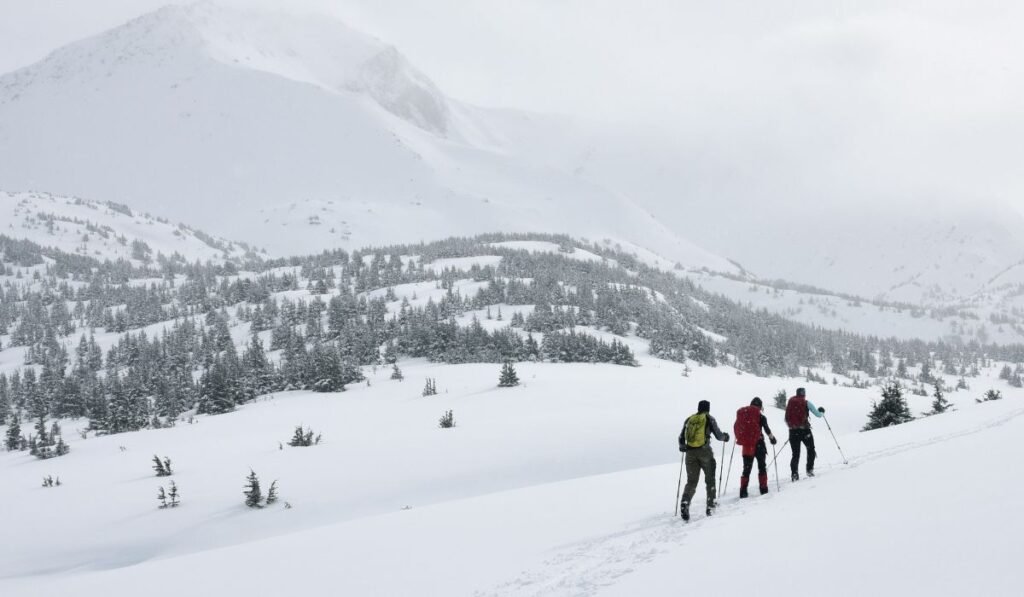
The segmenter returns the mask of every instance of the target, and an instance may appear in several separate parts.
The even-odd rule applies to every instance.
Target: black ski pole
[[[784,449],[789,442],[789,439],[787,439],[779,450],[780,451],[784,450]],[[777,470],[777,466],[776,463],[778,455],[776,451],[772,464],[775,465]],[[774,451],[774,447],[773,445],[773,449]]]
[[[727,486],[731,473],[731,469],[732,463],[734,459],[736,443],[733,443],[733,447],[730,453],[729,469],[725,477],[724,485],[720,495],[724,495],[726,486]],[[723,460],[724,458],[724,442],[723,444]]]
[[[719,471],[719,483],[718,481],[716,500],[722,496],[722,485],[725,461],[724,460],[726,442],[722,442],[722,454],[721,461],[722,465]]]
[[[828,421],[827,417],[822,412],[822,417],[825,421],[828,428],[839,451],[841,456],[843,459],[844,465],[848,465],[848,461],[843,453]]]
[[[677,516],[679,514],[680,500],[681,486],[681,482],[685,460],[685,454],[684,452],[681,459],[681,463],[679,476],[679,480],[677,484],[677,494],[675,502],[674,511],[674,516]]]

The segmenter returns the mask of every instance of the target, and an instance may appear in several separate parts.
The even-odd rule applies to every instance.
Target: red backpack
[[[808,419],[808,410],[806,398],[802,396],[794,396],[790,398],[786,408],[785,421],[789,428],[800,428],[806,426]]]
[[[734,435],[736,442],[742,446],[755,446],[761,437],[760,428],[761,409],[753,405],[740,408],[737,412],[736,421],[734,424]]]

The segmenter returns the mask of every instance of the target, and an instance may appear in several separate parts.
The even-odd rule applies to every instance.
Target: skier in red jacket
[[[734,435],[737,441],[742,447],[743,469],[740,482],[740,498],[748,498],[748,487],[754,460],[757,459],[759,488],[762,495],[768,492],[768,478],[766,461],[767,451],[763,431],[774,446],[777,442],[768,425],[767,419],[762,412],[763,404],[759,397],[755,397],[749,406],[737,410],[737,419],[734,425]]]
[[[806,392],[804,388],[798,388],[795,395],[789,399],[786,410],[785,420],[789,429],[789,442],[792,450],[791,467],[791,478],[795,483],[799,478],[798,470],[802,443],[807,449],[807,455],[806,472],[809,477],[813,477],[816,454],[809,415],[821,418],[826,409],[817,407],[806,397]]]

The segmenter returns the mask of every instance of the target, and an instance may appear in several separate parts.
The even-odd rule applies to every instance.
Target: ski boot
[[[799,475],[797,472],[793,472],[791,476],[791,480],[794,482],[798,481],[799,479]]]
[[[707,504],[706,511],[706,516],[712,516],[717,506],[716,502],[710,499]]]
[[[689,507],[689,502],[681,502],[681,516],[682,520],[687,522],[690,520]]]
[[[807,476],[808,477],[810,478],[815,476],[815,474],[813,470],[808,469],[806,472]]]

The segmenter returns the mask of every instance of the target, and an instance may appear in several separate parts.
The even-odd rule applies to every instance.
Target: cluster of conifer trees
[[[676,274],[651,268],[629,255],[596,246],[586,248],[605,257],[601,262],[571,259],[565,253],[533,254],[489,244],[510,239],[547,240],[571,249],[573,241],[561,236],[487,236],[356,252],[332,251],[304,258],[217,264],[190,264],[160,255],[146,264],[99,261],[0,236],[3,273],[13,277],[0,285],[0,335],[10,335],[6,348],[26,347],[24,369],[0,377],[0,423],[15,419],[46,428],[48,418],[87,417],[94,432],[113,433],[174,424],[184,412],[223,413],[266,393],[294,389],[336,392],[363,379],[362,366],[395,363],[400,357],[420,357],[447,363],[524,361],[603,362],[635,367],[637,358],[624,340],[599,340],[585,328],[647,339],[652,355],[680,362],[693,361],[712,366],[724,361],[756,374],[800,374],[800,369],[830,363],[834,372],[859,371],[872,378],[896,374],[909,363],[927,368],[941,362],[947,373],[972,374],[985,359],[1024,360],[1022,347],[910,342],[833,332],[798,324],[706,292]],[[443,258],[499,254],[500,265],[438,272],[424,264]],[[492,330],[477,317],[465,320],[468,311],[486,311],[488,317],[509,318],[509,325]],[[399,300],[394,287],[414,283],[433,297],[424,303],[413,294]],[[241,323],[249,323],[249,339],[231,337]],[[159,322],[169,322],[156,333],[141,328]],[[30,447],[18,437],[15,449]],[[111,346],[109,332],[121,333]]]

